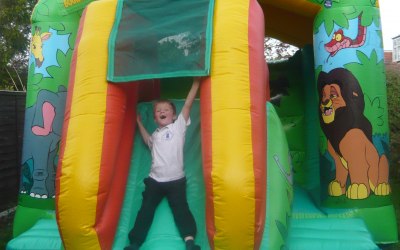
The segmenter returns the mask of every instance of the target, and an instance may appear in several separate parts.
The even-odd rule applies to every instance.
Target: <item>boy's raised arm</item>
[[[189,118],[190,112],[192,105],[197,93],[200,83],[201,78],[199,77],[195,77],[191,88],[188,94],[181,112],[186,122]]]
[[[140,133],[145,143],[150,146],[149,144],[150,138],[151,137],[149,133],[147,131],[145,127],[143,126],[140,115],[137,115],[137,122],[139,130]]]

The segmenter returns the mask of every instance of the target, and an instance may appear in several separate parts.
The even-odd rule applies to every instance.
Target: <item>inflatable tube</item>
[[[260,245],[265,217],[265,166],[266,162],[265,151],[266,143],[259,143],[266,138],[265,111],[265,78],[266,72],[263,54],[263,14],[257,2],[252,0],[248,1],[238,0],[234,1],[219,1],[215,2],[211,76],[202,86],[200,100],[201,104],[202,141],[204,172],[207,195],[207,230],[211,247],[215,249],[257,249]]]
[[[267,102],[267,130],[271,132],[268,134],[267,149],[267,194],[266,205],[268,213],[266,219],[262,242],[260,249],[285,249],[288,228],[290,223],[288,219],[291,215],[293,196],[293,183],[294,179],[292,166],[288,143],[286,139],[286,135],[279,117],[276,112],[273,105],[269,102]],[[275,143],[278,141],[283,142],[279,144]]]
[[[25,117],[23,145],[21,163],[21,171],[20,192],[18,206],[13,227],[15,237],[27,230],[41,218],[48,218],[49,211],[53,211],[52,216],[54,216],[55,178],[64,113],[68,84],[70,64],[80,17],[83,9],[90,0],[83,0],[72,5],[65,6],[56,1],[39,1],[34,8],[31,18],[31,41],[30,48]]]
[[[107,84],[106,77],[106,72],[108,36],[112,27],[115,11],[116,1],[111,0],[91,3],[82,15],[77,42],[77,47],[72,60],[69,93],[67,101],[62,143],[56,183],[57,187],[57,217],[61,235],[66,249],[111,249],[117,223],[117,215],[120,211],[126,180],[126,174],[129,164],[134,128],[134,121],[135,113],[134,104],[137,99],[136,90],[138,85],[124,85],[118,86]],[[102,18],[98,19],[98,13],[102,13]]]
[[[317,85],[315,89],[319,97],[319,116],[322,140],[320,144],[321,159],[320,166],[323,206],[331,208],[357,208],[359,215],[364,219],[376,242],[397,242],[397,227],[394,223],[384,229],[380,227],[382,221],[395,221],[390,197],[391,189],[389,183],[389,130],[385,78],[384,61],[378,1],[350,1],[341,3],[333,2],[330,6],[326,5],[316,17],[314,25],[314,40],[315,62]],[[370,211],[378,209],[382,211],[369,218]]]

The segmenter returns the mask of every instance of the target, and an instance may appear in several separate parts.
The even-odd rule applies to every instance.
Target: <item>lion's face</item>
[[[341,90],[338,84],[332,83],[333,84],[328,84],[323,87],[321,95],[322,97],[320,105],[321,114],[324,122],[326,124],[328,124],[334,121],[335,117],[335,113],[338,109],[346,106],[346,104],[342,96],[341,91]]]

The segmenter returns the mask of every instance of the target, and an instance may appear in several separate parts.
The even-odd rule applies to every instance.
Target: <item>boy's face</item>
[[[157,125],[161,128],[166,126],[170,124],[175,120],[176,116],[173,109],[169,103],[166,103],[162,102],[156,104],[154,110],[154,119]]]

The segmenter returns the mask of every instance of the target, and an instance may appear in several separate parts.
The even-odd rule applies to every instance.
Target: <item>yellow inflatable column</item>
[[[215,249],[258,249],[264,225],[265,216],[266,164],[266,113],[265,109],[266,99],[266,65],[263,52],[264,30],[264,21],[262,11],[256,0],[217,0],[215,4],[211,76],[202,83],[201,96],[201,112],[203,159],[207,197],[207,230],[211,247]]]
[[[69,89],[66,106],[66,112],[63,130],[61,150],[56,182],[57,188],[56,204],[57,218],[61,236],[66,249],[111,249],[123,200],[131,152],[135,121],[135,106],[137,94],[137,85],[131,84],[118,85],[114,84],[108,84],[106,80],[106,72],[108,57],[108,39],[114,20],[117,0],[105,0],[91,3],[84,12],[81,21],[77,41],[77,47],[72,60]]]

